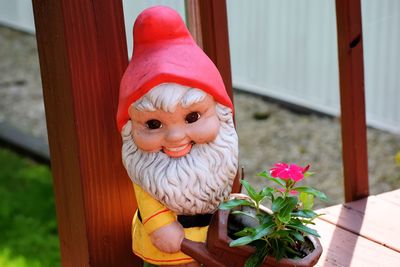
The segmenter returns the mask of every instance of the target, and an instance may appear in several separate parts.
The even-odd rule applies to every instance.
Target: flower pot
[[[228,235],[228,219],[230,211],[228,210],[217,210],[212,219],[208,232],[206,244],[195,242],[185,240],[181,250],[209,267],[225,266],[228,267],[243,267],[248,257],[254,253],[255,249],[250,246],[230,247],[229,244],[232,240]],[[313,251],[305,257],[300,259],[289,259],[285,258],[278,261],[271,257],[267,256],[261,266],[265,267],[270,266],[277,266],[286,267],[293,266],[300,267],[313,266],[317,263],[319,258],[322,253],[322,247],[318,239],[312,236],[308,236],[309,239],[312,243],[314,247]]]

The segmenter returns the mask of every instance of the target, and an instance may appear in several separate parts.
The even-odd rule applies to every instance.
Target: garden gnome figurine
[[[226,92],[223,81],[215,65],[195,43],[178,13],[167,7],[157,6],[145,10],[139,15],[134,25],[134,49],[132,59],[121,81],[117,121],[123,140],[122,154],[124,166],[133,182],[138,208],[133,220],[132,232],[133,242],[133,252],[147,262],[158,265],[181,266],[199,266],[193,259],[180,251],[183,238],[204,242],[211,216],[218,206],[230,193],[238,165],[238,138],[233,124],[232,111],[232,103]]]

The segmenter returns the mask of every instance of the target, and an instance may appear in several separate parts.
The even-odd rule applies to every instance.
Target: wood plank
[[[319,212],[326,214],[320,218],[324,220],[352,232],[397,251],[400,252],[400,229],[398,221],[400,220],[400,210],[398,206],[389,202],[380,199],[374,196],[368,198],[348,203],[342,205],[338,205],[319,210]]]
[[[33,4],[45,105],[57,212],[57,219],[61,244],[62,266],[140,266],[140,261],[135,258],[131,250],[131,222],[135,206],[132,185],[121,163],[121,138],[116,128],[115,115],[117,111],[119,81],[128,62],[121,1],[62,0],[33,0]]]
[[[340,86],[342,140],[343,165],[344,173],[345,199],[347,202],[367,197],[369,193],[368,182],[368,172],[367,149],[365,107],[364,84],[363,45],[361,13],[361,0],[336,0],[336,8],[337,24]]]
[[[400,189],[396,190],[390,192],[387,192],[382,194],[376,195],[377,198],[390,202],[393,204],[400,206]]]
[[[316,220],[316,224],[313,228],[317,229],[322,238],[320,240],[323,247],[323,252],[319,261],[316,266],[333,267],[346,267],[350,266],[355,267],[372,267],[381,266],[390,267],[399,266],[400,260],[400,254],[390,249],[364,238],[342,229],[322,220]]]

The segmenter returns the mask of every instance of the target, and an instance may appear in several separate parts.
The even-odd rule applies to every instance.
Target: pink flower
[[[294,196],[298,195],[298,191],[296,190],[290,190],[289,194]],[[284,188],[279,188],[278,190],[283,193],[287,190]]]
[[[307,166],[303,168],[295,164],[291,164],[289,165],[286,163],[278,163],[274,164],[275,167],[270,169],[270,175],[275,178],[280,178],[285,180],[290,179],[294,180],[296,182],[302,180],[304,177],[304,172],[308,170],[309,166]]]

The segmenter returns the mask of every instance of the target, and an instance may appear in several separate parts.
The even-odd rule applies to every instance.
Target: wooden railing
[[[90,0],[33,0],[33,4],[44,96],[51,158],[63,266],[139,266],[140,262],[131,252],[131,219],[136,208],[131,183],[123,168],[120,155],[121,139],[116,129],[115,116],[117,108],[119,82],[128,62],[123,19],[122,1]],[[337,0],[338,37],[342,117],[343,158],[346,201],[354,200],[368,195],[367,158],[366,145],[362,35],[360,1]],[[232,91],[227,24],[226,0],[187,0],[187,12],[190,29],[206,52],[219,68],[231,97]]]

